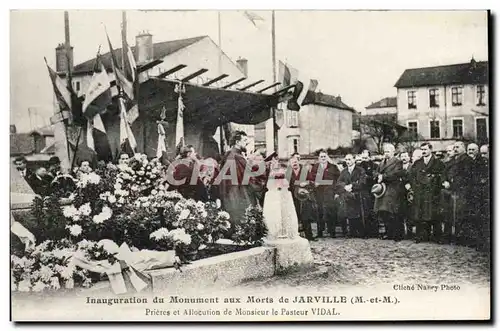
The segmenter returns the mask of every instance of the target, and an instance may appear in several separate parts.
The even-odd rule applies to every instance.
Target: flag
[[[125,38],[122,38],[122,45],[124,52],[125,56],[124,57],[124,68],[122,68],[126,79],[134,84],[136,81],[137,66],[136,64],[133,53]]]
[[[256,22],[258,21],[262,21],[263,23],[264,19],[262,17],[257,14],[253,12],[248,11],[244,11],[243,14],[256,28],[257,26]]]
[[[178,107],[176,125],[176,130],[175,143],[177,147],[180,144],[183,139],[184,135],[184,125],[183,116],[185,108],[185,106],[183,102],[182,94],[184,91],[184,85],[180,82],[175,88],[175,92],[178,93]]]
[[[126,77],[124,73],[120,70],[111,42],[106,32],[108,44],[110,51],[111,55],[113,72],[114,72],[117,86],[122,89],[124,93],[129,99],[134,100],[134,91],[133,82],[129,81]]]
[[[165,143],[166,135],[165,130],[162,124],[160,123],[158,123],[158,143],[157,147],[156,156],[158,159],[161,159],[167,151],[166,145]]]
[[[112,101],[111,84],[110,80],[105,68],[102,63],[97,64],[101,60],[96,57],[96,65],[94,69],[94,73],[89,84],[89,86],[85,94],[85,97],[82,108],[84,116],[88,119],[92,119],[98,114],[102,113]]]
[[[137,148],[137,144],[131,128],[127,120],[127,114],[126,116],[125,106],[123,98],[119,98],[120,116],[120,147],[121,151],[131,156],[135,154]]]
[[[53,87],[54,93],[58,102],[60,111],[71,111],[72,99],[71,94],[68,88],[63,81],[57,74],[48,64],[46,58],[44,58],[49,74]]]
[[[288,86],[296,83],[298,79],[298,70],[288,64],[281,61],[279,61],[278,76],[278,82],[280,82],[284,88]]]
[[[96,114],[93,119],[88,120],[87,127],[87,146],[96,153],[98,160],[102,160],[108,162],[112,160],[112,153],[106,130],[100,114]]]
[[[318,80],[314,79],[309,79],[308,89],[303,88],[297,100],[297,103],[301,106],[302,106],[312,101],[314,97],[314,93],[318,85]],[[304,80],[304,84],[306,81],[308,80]]]

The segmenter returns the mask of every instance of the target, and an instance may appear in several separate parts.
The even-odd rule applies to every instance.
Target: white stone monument
[[[288,189],[289,185],[288,180],[273,178],[270,175],[267,185],[268,191],[266,192],[263,210],[264,220],[268,228],[268,233],[264,241],[265,245],[277,248],[276,268],[278,272],[283,272],[287,270],[308,268],[313,266],[313,258],[308,240],[299,236],[298,229],[298,218],[295,209],[291,193]]]

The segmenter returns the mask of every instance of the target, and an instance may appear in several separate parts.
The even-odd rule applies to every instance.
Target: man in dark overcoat
[[[331,237],[335,237],[335,226],[337,219],[337,211],[335,205],[335,189],[340,172],[336,164],[332,163],[326,151],[327,150],[320,150],[318,158],[318,162],[314,164],[310,171],[308,180],[313,182],[315,187],[315,199],[317,203],[318,211],[318,216],[317,227],[318,231],[317,236],[319,238],[323,237],[326,225],[327,229],[326,229]]]
[[[372,187],[376,182],[374,174],[378,166],[370,158],[370,153],[368,150],[364,150],[361,155],[362,160],[359,165],[365,170],[366,178],[366,183],[364,189],[366,193],[367,199],[367,213],[365,216],[366,224],[366,233],[367,237],[374,238],[378,237],[378,224],[376,216],[373,211],[374,202],[374,198],[370,192]]]
[[[353,155],[349,154],[345,156],[345,160],[347,167],[341,171],[337,186],[341,201],[342,201],[341,208],[344,210],[340,213],[345,219],[349,221],[349,234],[354,237],[365,238],[365,226],[367,211],[369,210],[367,207],[368,195],[365,189],[366,181],[366,175],[365,171],[362,167],[355,164]]]
[[[230,221],[234,224],[239,224],[244,219],[246,209],[250,206],[258,206],[258,196],[256,193],[256,188],[252,185],[257,183],[252,182],[252,177],[248,174],[251,170],[243,153],[246,153],[246,147],[249,143],[249,139],[244,131],[236,131],[230,141],[231,149],[224,157],[219,175],[213,185],[219,185],[219,189],[222,208],[230,214]]]
[[[405,189],[400,199],[401,204],[400,211],[400,216],[403,220],[405,225],[405,235],[407,239],[413,239],[413,233],[414,223],[412,219],[411,210],[412,202],[410,202],[408,198],[411,195],[413,198],[413,193],[411,189],[410,180],[411,158],[407,151],[402,151],[399,156],[399,158],[402,162],[402,168],[403,168],[401,180],[403,184]]]
[[[440,243],[442,231],[441,226],[441,212],[439,204],[441,191],[442,177],[445,167],[442,161],[438,160],[432,153],[432,145],[427,142],[421,144],[422,158],[416,161],[412,166],[410,172],[410,183],[414,193],[412,212],[412,218],[416,224],[416,233],[415,242],[429,241],[432,232],[434,240]]]
[[[384,183],[386,187],[386,193],[379,197],[375,197],[374,210],[379,221],[385,225],[387,239],[398,241],[402,240],[404,236],[404,227],[402,219],[398,215],[400,207],[400,200],[403,193],[403,186],[401,181],[402,171],[402,161],[395,157],[395,147],[391,144],[385,144],[383,148],[384,152],[384,159],[379,165],[375,173],[378,183]]]
[[[476,218],[478,235],[477,238],[477,250],[489,251],[490,247],[490,216],[491,218],[490,209],[490,179],[489,156],[488,145],[483,145],[480,149],[480,156],[476,157],[474,164],[474,180],[473,178],[475,189],[474,200],[475,204],[474,209]]]
[[[473,172],[472,159],[466,153],[465,144],[462,142],[455,142],[454,147],[455,155],[445,174],[444,178],[443,187],[451,191],[452,208],[451,213],[452,220],[455,227],[455,238],[457,243],[465,245],[469,242],[473,227],[473,224],[470,218],[470,213],[474,198],[471,193],[473,182]]]

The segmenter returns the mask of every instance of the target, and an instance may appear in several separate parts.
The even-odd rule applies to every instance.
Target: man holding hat
[[[418,160],[412,165],[410,173],[410,183],[414,193],[414,197],[412,209],[412,218],[416,224],[416,235],[415,242],[429,241],[432,227],[432,233],[435,241],[441,244],[441,234],[442,236],[440,208],[439,204],[441,191],[442,175],[445,168],[444,164],[432,154],[432,145],[427,142],[423,142],[420,147],[422,151],[422,158]]]
[[[402,174],[402,161],[395,157],[395,147],[391,144],[385,144],[383,148],[384,152],[384,159],[378,166],[376,173],[377,184],[372,188],[372,192],[375,196],[374,211],[377,215],[379,222],[384,224],[386,231],[386,238],[391,240],[400,241],[404,238],[404,230],[403,221],[397,217],[399,210],[401,197],[404,196],[401,178]]]

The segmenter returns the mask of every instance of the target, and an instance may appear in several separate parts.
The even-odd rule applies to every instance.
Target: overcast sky
[[[319,80],[318,89],[325,93],[342,96],[344,102],[358,110],[384,97],[396,95],[395,83],[405,69],[410,68],[467,62],[473,57],[477,60],[488,60],[487,31],[487,16],[485,11],[438,11],[434,12],[414,11],[397,12],[335,11],[276,11],[276,45],[277,59],[288,62],[301,72]],[[53,93],[43,58],[47,57],[49,64],[55,68],[55,47],[64,40],[64,17],[62,11],[45,10],[41,11],[12,11],[11,16],[11,122],[17,125],[19,131],[29,131],[28,108],[36,108],[40,118],[32,122],[39,125],[48,119],[53,111],[52,107]],[[265,21],[255,28],[244,16],[241,11],[223,11],[222,16],[222,50],[235,61],[240,56],[249,59],[249,75],[270,81],[272,77],[271,42],[271,11],[257,12]],[[128,40],[131,45],[135,45],[135,35],[142,30],[149,30],[155,42],[205,35],[218,42],[217,11],[176,11],[141,12],[127,10]],[[100,44],[108,52],[104,30],[104,24],[116,49],[120,46],[121,11],[69,11],[71,43],[74,48],[75,64],[93,58]]]

